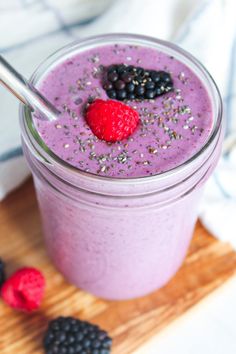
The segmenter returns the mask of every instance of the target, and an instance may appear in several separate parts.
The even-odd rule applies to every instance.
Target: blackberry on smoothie
[[[107,35],[88,39],[64,48],[46,61],[33,77],[33,82],[38,88],[62,113],[57,122],[50,122],[31,117],[22,109],[22,130],[25,155],[32,170],[43,223],[45,239],[49,254],[57,267],[67,279],[79,287],[99,296],[110,299],[125,299],[144,295],[164,285],[178,270],[186,254],[197,217],[197,206],[205,183],[212,172],[219,157],[222,137],[221,118],[221,100],[214,82],[205,69],[187,53],[172,44],[145,37],[129,35]]]

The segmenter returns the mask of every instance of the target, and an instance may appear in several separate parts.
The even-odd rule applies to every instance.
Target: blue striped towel
[[[226,138],[223,155],[215,173],[208,183],[200,212],[201,219],[210,230],[218,237],[229,241],[236,246],[236,238],[233,234],[236,227],[236,220],[234,216],[236,209],[236,190],[235,186],[236,174],[236,106],[235,88],[236,82],[235,0],[202,0],[195,2],[188,0],[118,0],[10,0],[0,0],[0,52],[21,72],[28,77],[39,63],[53,51],[77,38],[100,33],[111,32],[125,32],[145,34],[174,41],[191,52],[202,61],[212,74],[221,90],[224,99],[227,122]],[[22,156],[17,115],[18,109],[16,100],[0,87],[1,136],[0,145],[0,199],[17,186],[28,176],[29,172]]]

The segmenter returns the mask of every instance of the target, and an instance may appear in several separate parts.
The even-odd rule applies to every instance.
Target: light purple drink
[[[221,120],[221,101],[216,87],[204,68],[186,53],[169,44],[146,38],[124,35],[113,35],[89,39],[66,49],[46,68],[41,68],[42,73],[36,73],[34,81],[44,95],[64,113],[56,123],[41,121],[35,118],[30,125],[26,113],[23,122],[23,141],[25,153],[32,170],[41,212],[48,251],[58,269],[74,284],[104,298],[115,299],[130,298],[143,295],[164,285],[176,272],[184,259],[192,234],[197,215],[197,204],[202,192],[202,186],[212,171],[219,157],[222,136],[220,124]],[[122,64],[140,66],[147,70],[165,70],[171,74],[174,84],[174,90],[152,100],[130,101],[124,102],[139,112],[141,122],[132,136],[120,142],[107,143],[96,138],[86,123],[85,114],[87,104],[97,98],[108,99],[103,83],[106,68],[112,64]]]
[[[61,110],[69,110],[69,114],[64,115],[56,124],[35,120],[38,131],[46,144],[60,158],[78,168],[95,174],[123,178],[148,176],[167,171],[181,164],[195,154],[205,143],[212,129],[213,122],[211,101],[204,85],[198,77],[185,65],[171,56],[151,48],[114,44],[116,45],[104,46],[80,53],[66,60],[53,69],[44,79],[40,86],[42,93]],[[153,100],[133,101],[125,102],[138,111],[142,122],[139,127],[131,137],[118,143],[109,144],[96,138],[86,123],[84,108],[91,99],[109,99],[102,85],[105,68],[111,65],[122,63],[130,65],[142,66],[146,69],[165,70],[171,73],[174,81],[174,91],[165,94]]]

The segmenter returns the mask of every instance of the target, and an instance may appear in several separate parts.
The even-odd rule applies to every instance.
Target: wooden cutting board
[[[162,289],[142,298],[130,301],[116,302],[103,301],[68,284],[55,269],[46,255],[42,240],[42,236],[38,211],[32,181],[28,181],[25,185],[7,198],[4,202],[0,203],[0,256],[6,261],[8,274],[12,273],[16,269],[26,265],[39,267],[45,274],[47,281],[46,295],[40,310],[32,315],[18,313],[0,302],[0,354],[44,354],[41,343],[43,334],[49,320],[60,315],[71,315],[97,323],[109,332],[114,339],[113,354],[134,354],[136,350],[156,336],[160,330],[197,303],[204,297],[218,287],[236,272],[236,254],[229,245],[218,241],[209,234],[198,221],[193,240],[184,264],[175,277]]]

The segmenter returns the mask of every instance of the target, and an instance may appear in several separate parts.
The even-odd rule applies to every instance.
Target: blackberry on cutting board
[[[103,87],[107,94],[109,98],[123,101],[124,100],[138,100],[153,99],[170,91],[173,89],[173,81],[170,74],[164,71],[147,70],[143,68],[129,65],[120,64],[116,64],[108,67],[105,73],[105,78]]]
[[[1,287],[5,281],[5,267],[3,262],[0,258],[0,289]]]
[[[53,320],[49,323],[48,329],[45,335],[44,340],[44,346],[46,354],[108,354],[111,352],[111,348],[112,340],[105,331],[102,330],[97,326],[81,320],[71,317],[60,317]]]

